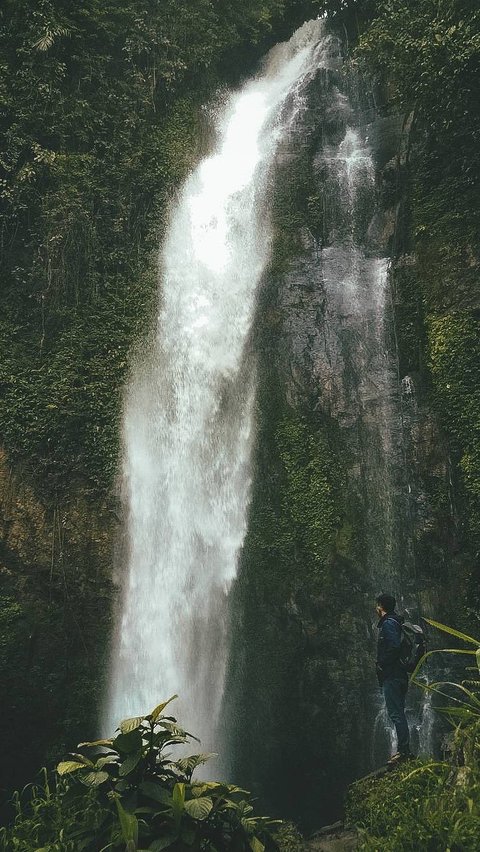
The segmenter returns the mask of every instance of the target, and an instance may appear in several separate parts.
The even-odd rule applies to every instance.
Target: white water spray
[[[269,257],[268,178],[278,145],[302,106],[301,87],[322,61],[322,23],[318,21],[305,24],[288,43],[274,49],[263,74],[229,99],[218,122],[218,143],[215,153],[200,163],[183,187],[173,213],[160,258],[160,309],[154,345],[143,361],[135,364],[125,401],[123,481],[127,517],[128,563],[124,581],[122,609],[113,655],[109,698],[104,720],[104,728],[110,732],[122,718],[146,712],[176,692],[180,697],[172,712],[202,740],[202,749],[213,749],[223,691],[227,643],[227,595],[235,573],[245,531],[251,474],[250,464],[254,417],[255,369],[248,347],[258,285]]]

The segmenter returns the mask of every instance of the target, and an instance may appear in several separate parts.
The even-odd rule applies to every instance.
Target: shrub
[[[159,704],[149,715],[124,720],[113,738],[79,744],[79,751],[60,763],[53,778],[43,769],[43,785],[30,787],[26,804],[17,793],[14,798],[16,817],[13,827],[0,834],[0,852],[83,852],[134,852],[138,850],[185,852],[233,850],[237,852],[260,852],[279,849],[273,834],[279,823],[254,814],[249,794],[239,787],[219,782],[193,780],[194,769],[211,758],[211,754],[197,754],[173,760],[167,752],[173,746],[184,745],[193,737],[178,726],[175,718],[162,714],[169,701]]]

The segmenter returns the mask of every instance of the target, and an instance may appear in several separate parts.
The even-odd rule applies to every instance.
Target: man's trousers
[[[398,744],[398,750],[400,754],[409,754],[410,750],[409,741],[409,730],[407,720],[405,714],[405,700],[408,687],[408,675],[404,677],[395,677],[387,678],[383,684],[383,691],[388,714],[396,729]]]

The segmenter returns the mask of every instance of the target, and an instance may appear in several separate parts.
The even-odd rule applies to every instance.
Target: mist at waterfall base
[[[305,24],[290,41],[271,50],[261,74],[227,99],[217,116],[215,149],[192,173],[176,198],[159,258],[159,309],[157,325],[133,363],[124,406],[122,479],[125,520],[121,602],[112,654],[109,691],[102,724],[105,733],[112,731],[121,719],[149,712],[156,704],[178,693],[170,712],[202,742],[193,750],[222,753],[204,774],[246,783],[274,811],[303,819],[306,825],[335,814],[347,781],[386,758],[391,744],[373,678],[373,596],[381,589],[400,590],[412,560],[402,446],[402,419],[388,289],[388,252],[379,227],[377,124],[343,74],[340,42],[315,21]],[[306,695],[302,672],[314,659],[303,638],[295,639],[295,653],[282,668],[270,655],[288,655],[280,626],[289,613],[262,619],[269,599],[246,601],[248,611],[231,617],[231,599],[239,569],[248,571],[241,549],[249,535],[248,511],[255,477],[269,475],[258,462],[258,379],[264,365],[258,351],[258,320],[275,246],[271,217],[277,183],[308,147],[312,161],[313,191],[323,198],[322,233],[301,235],[305,250],[299,266],[277,283],[277,305],[286,317],[282,333],[290,348],[286,384],[303,371],[319,391],[314,410],[338,424],[351,464],[347,486],[363,531],[363,609],[358,618],[358,669],[353,683],[342,684],[342,707],[333,712],[327,685],[309,674],[311,696]],[[248,650],[247,625],[253,621],[273,671],[281,671],[277,694],[287,694],[292,717],[310,702],[313,714],[333,713],[345,739],[341,742],[325,727],[312,743],[288,730],[288,744],[270,731],[284,711],[265,690],[266,678],[246,688],[258,649]],[[301,329],[293,318],[303,311]],[[425,726],[430,724],[429,707],[425,707]],[[421,729],[417,709],[412,723]]]
[[[180,696],[172,709],[182,725],[200,738],[202,751],[215,751],[217,726],[223,693],[227,648],[227,601],[245,531],[251,474],[251,450],[254,433],[255,357],[249,345],[257,289],[270,253],[269,182],[276,148],[301,107],[295,92],[318,65],[322,25],[318,21],[305,24],[286,45],[277,46],[268,57],[261,75],[227,100],[217,119],[215,152],[203,160],[187,180],[175,204],[159,261],[159,317],[153,341],[135,361],[125,399],[123,433],[123,495],[126,518],[126,560],[121,609],[112,657],[109,696],[102,727],[110,731],[123,718],[149,712],[159,702],[176,693]]]

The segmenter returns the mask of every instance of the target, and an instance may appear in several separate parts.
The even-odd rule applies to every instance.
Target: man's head
[[[382,616],[386,614],[394,613],[396,603],[396,599],[393,595],[386,593],[382,593],[377,596],[376,601],[376,606],[378,614]]]

